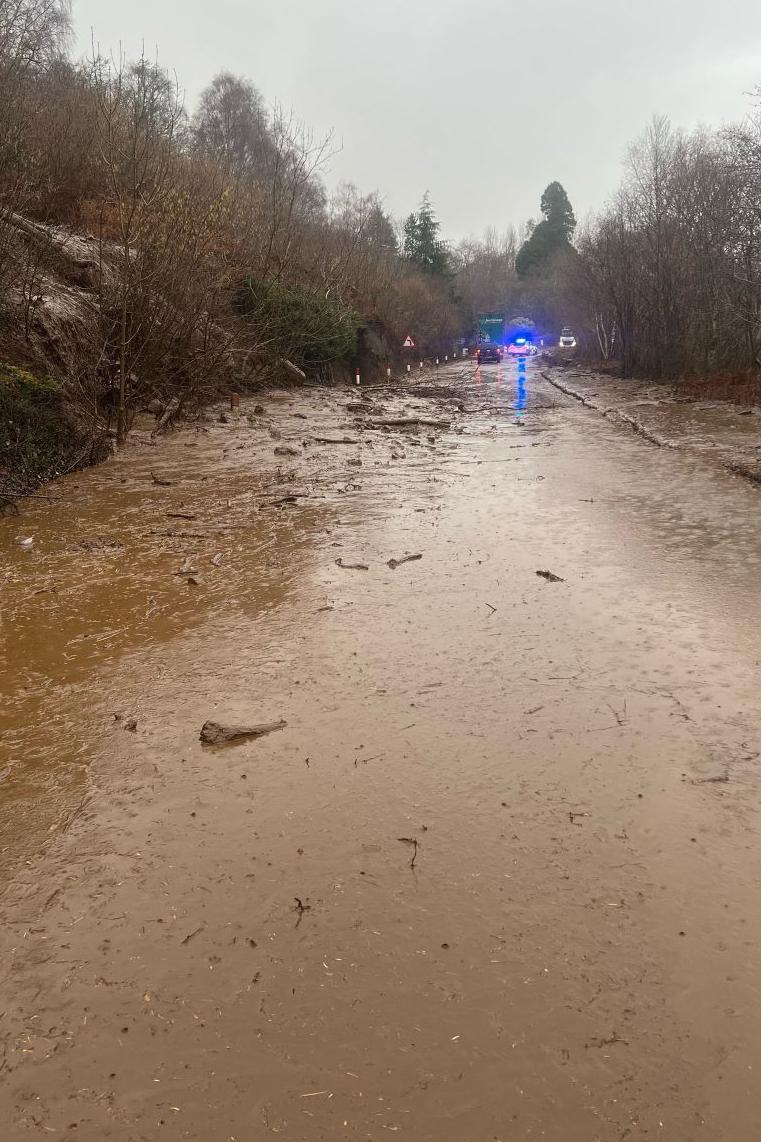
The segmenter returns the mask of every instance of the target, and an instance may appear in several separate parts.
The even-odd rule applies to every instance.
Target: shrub
[[[363,324],[362,318],[338,299],[305,287],[262,281],[248,277],[238,292],[238,309],[257,332],[261,343],[273,346],[277,353],[288,357],[298,364],[317,366],[352,358],[356,351],[357,335]]]
[[[77,424],[66,405],[62,388],[54,378],[35,375],[29,370],[0,362],[0,506],[43,481],[72,470],[102,456],[104,452],[103,442]]]

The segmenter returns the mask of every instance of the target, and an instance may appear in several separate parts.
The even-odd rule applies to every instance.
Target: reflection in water
[[[526,372],[526,364],[525,359],[518,360],[517,389],[515,405],[515,411],[518,412],[525,410],[527,403]]]

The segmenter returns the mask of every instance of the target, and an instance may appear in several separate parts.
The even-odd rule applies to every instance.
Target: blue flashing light
[[[519,337],[515,339],[515,344],[518,345],[522,345],[526,344],[527,340],[525,337]]]

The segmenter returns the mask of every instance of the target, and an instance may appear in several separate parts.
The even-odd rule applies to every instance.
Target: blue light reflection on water
[[[519,359],[517,363],[518,365],[516,398],[514,406],[516,412],[522,412],[527,406],[527,402],[528,396],[526,382],[526,363],[525,359]]]

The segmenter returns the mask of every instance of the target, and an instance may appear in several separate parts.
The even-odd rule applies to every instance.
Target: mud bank
[[[61,503],[27,502],[22,519],[0,524],[2,572],[0,856],[2,863],[0,1119],[10,1142],[41,1135],[72,1142],[237,1139],[351,1140],[616,1142],[620,1139],[744,1142],[760,1131],[758,973],[761,968],[758,634],[758,491],[698,458],[615,432],[533,372],[508,368],[451,370],[413,390],[279,395],[180,431],[158,446],[138,436],[126,452],[55,487]],[[219,747],[199,740],[204,723],[277,724],[277,732]]]

